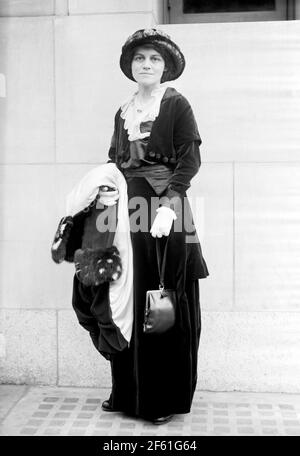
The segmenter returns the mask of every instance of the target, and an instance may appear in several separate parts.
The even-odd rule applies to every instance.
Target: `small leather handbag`
[[[160,280],[159,289],[157,290],[148,290],[146,293],[146,302],[144,316],[144,322],[143,329],[145,334],[156,334],[156,335],[164,333],[174,326],[175,322],[175,312],[177,301],[177,295],[175,290],[171,289],[165,289],[164,280],[166,261],[167,248],[169,237],[166,242],[162,262],[161,261],[161,257],[159,239],[156,237],[156,248],[158,268]]]

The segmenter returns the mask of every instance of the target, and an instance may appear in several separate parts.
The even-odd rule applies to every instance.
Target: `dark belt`
[[[143,166],[136,168],[128,168],[122,169],[124,175],[127,180],[131,178],[138,177],[142,177],[146,179],[152,187],[157,195],[161,195],[166,189],[173,174],[173,171],[168,167],[162,164],[154,164],[156,165]]]

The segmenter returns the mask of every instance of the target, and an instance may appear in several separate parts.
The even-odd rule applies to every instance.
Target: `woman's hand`
[[[119,194],[118,189],[109,190],[111,189],[108,187],[102,186],[101,188],[100,186],[99,197],[99,202],[106,206],[114,206],[119,198]]]
[[[167,207],[163,206],[162,206],[157,209],[157,214],[154,221],[152,226],[150,232],[153,237],[157,237],[160,238],[163,236],[168,236],[170,232],[173,222],[173,221],[177,219],[175,212],[171,209]]]

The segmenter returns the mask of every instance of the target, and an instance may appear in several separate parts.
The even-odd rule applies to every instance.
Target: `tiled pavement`
[[[0,385],[0,435],[5,436],[16,435],[25,436],[88,436],[92,435],[101,436],[191,436],[212,435],[257,436],[291,436],[300,435],[300,395],[293,394],[253,393],[241,393],[237,392],[221,393],[197,391],[194,398],[191,414],[178,415],[170,422],[160,426],[156,426],[143,420],[127,417],[120,413],[113,413],[103,412],[100,406],[102,401],[108,397],[110,390],[95,388],[78,388]]]

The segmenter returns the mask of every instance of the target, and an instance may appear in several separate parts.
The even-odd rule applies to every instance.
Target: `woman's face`
[[[141,85],[148,86],[154,86],[159,85],[165,68],[165,62],[163,58],[159,52],[154,49],[150,47],[139,47],[135,50],[132,62],[132,74],[137,83]]]

